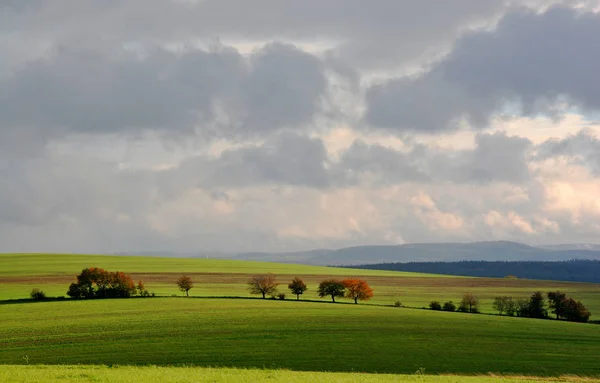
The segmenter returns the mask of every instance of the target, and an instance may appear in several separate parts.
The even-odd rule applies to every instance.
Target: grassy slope
[[[250,274],[274,272],[282,284],[279,289],[287,293],[286,284],[294,276],[302,276],[309,286],[304,299],[319,299],[315,293],[318,282],[329,276],[338,278],[360,276],[368,280],[376,292],[372,303],[389,305],[399,299],[406,306],[425,307],[432,300],[457,302],[465,292],[471,291],[480,298],[482,311],[491,313],[493,297],[500,295],[510,295],[516,298],[527,297],[534,291],[546,291],[561,290],[585,303],[595,317],[600,314],[600,285],[592,284],[540,281],[451,277],[412,273],[332,268],[313,266],[243,261],[179,258],[84,255],[18,254],[0,254],[0,299],[26,298],[33,287],[42,288],[49,296],[63,296],[74,277],[83,267],[98,266],[113,270],[121,270],[132,274],[134,278],[144,280],[150,290],[164,296],[179,294],[173,282],[181,273],[191,274],[197,285],[190,293],[195,296],[249,296],[245,283]]]
[[[324,382],[337,383],[403,383],[408,382],[441,383],[528,383],[544,382],[585,383],[599,382],[600,380],[572,377],[565,377],[557,379],[546,379],[530,377],[509,377],[477,376],[473,377],[457,376],[397,375],[317,372],[302,372],[275,370],[252,370],[184,367],[124,367],[112,368],[104,366],[4,366],[0,371],[0,381],[8,381],[16,383],[43,382],[118,382],[128,383],[134,381],[169,383],[204,382],[237,383],[241,381],[251,382],[294,383],[320,383]]]
[[[164,273],[168,272],[185,273],[201,272],[206,273],[262,273],[271,272],[277,274],[291,274],[339,275],[356,274],[357,270],[316,266],[262,262],[192,258],[172,258],[127,256],[87,255],[65,254],[0,254],[0,277],[7,276],[75,275],[84,268],[94,266],[101,267],[112,271],[116,270],[128,272],[147,273]],[[403,275],[410,276],[438,276],[431,274],[407,273],[390,271],[360,270],[361,275],[394,276]]]
[[[21,364],[25,355],[32,364],[137,364],[186,365],[286,369],[310,371],[350,371],[388,373],[413,373],[421,367],[429,374],[485,374],[489,372],[547,376],[570,374],[597,376],[600,372],[598,357],[600,353],[600,326],[493,316],[446,313],[386,307],[252,299],[147,298],[143,299],[50,302],[0,305],[0,364]]]

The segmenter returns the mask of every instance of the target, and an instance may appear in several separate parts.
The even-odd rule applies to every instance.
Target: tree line
[[[515,276],[519,278],[530,279],[564,281],[600,283],[600,260],[569,260],[567,261],[468,261],[446,262],[423,262],[391,263],[371,264],[345,267],[365,269],[400,271],[477,277],[502,278],[509,275]]]
[[[529,299],[514,299],[510,296],[499,296],[494,298],[493,307],[500,315],[545,319],[549,318],[549,311],[556,315],[556,319],[577,322],[588,322],[591,315],[589,311],[581,302],[567,296],[560,291],[550,292],[546,293],[547,299],[547,304],[543,293],[539,291],[532,294]],[[474,313],[479,313],[479,299],[470,292],[464,295],[462,300],[457,308],[451,300],[442,305],[439,301],[434,301],[430,302],[429,306],[432,310],[455,311]]]
[[[373,290],[366,281],[359,279],[346,279],[342,280],[334,279],[325,279],[318,286],[317,293],[320,298],[331,297],[333,304],[336,298],[345,298],[353,300],[356,305],[360,301],[369,301],[373,296]],[[280,284],[276,280],[276,276],[270,273],[266,274],[253,276],[247,283],[250,293],[260,295],[265,299],[267,295],[276,298],[285,299],[285,294],[279,293],[277,288]],[[296,296],[297,300],[308,290],[306,283],[301,278],[295,277],[288,285],[289,291]]]
[[[146,296],[153,295],[146,289],[144,283],[140,280],[136,285],[130,276],[121,271],[111,272],[104,269],[95,267],[91,267],[82,270],[80,274],[76,276],[77,281],[70,284],[67,293],[68,297],[79,299],[102,298],[125,298],[133,295]]]

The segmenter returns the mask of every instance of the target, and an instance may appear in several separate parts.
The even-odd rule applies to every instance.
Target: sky
[[[71,252],[104,253],[137,251],[210,252],[289,251],[360,245],[508,240],[529,244],[598,243],[600,229],[600,1],[482,0],[195,0],[5,0],[0,3],[0,252]]]

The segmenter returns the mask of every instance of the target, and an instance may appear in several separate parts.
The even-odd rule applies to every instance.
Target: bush
[[[397,307],[402,307],[402,305],[400,301],[395,301],[394,305],[392,306]]]
[[[430,302],[429,306],[431,310],[441,310],[442,308],[442,307],[439,301],[434,301]]]
[[[42,300],[46,299],[46,296],[44,292],[38,288],[33,288],[30,293],[30,295],[31,299],[38,300]]]
[[[279,293],[277,296],[278,299],[281,300],[285,300],[286,298],[286,294],[282,293]]]
[[[456,306],[455,305],[452,301],[447,301],[449,302],[445,302],[442,308],[443,312],[444,311],[454,312],[456,310]]]

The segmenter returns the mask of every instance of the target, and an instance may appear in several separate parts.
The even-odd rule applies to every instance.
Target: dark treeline
[[[568,261],[547,262],[527,261],[515,261],[499,262],[477,261],[442,262],[387,263],[353,266],[344,266],[356,268],[380,270],[387,270],[428,273],[465,276],[501,278],[508,276],[514,276],[518,278],[531,279],[564,281],[600,283],[600,261],[584,260],[572,260]]]

